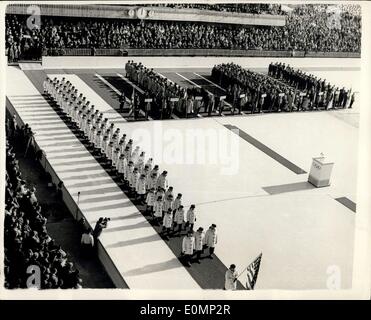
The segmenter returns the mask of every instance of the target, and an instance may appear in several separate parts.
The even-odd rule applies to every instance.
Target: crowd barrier
[[[98,257],[112,281],[117,288],[126,288],[128,287],[119,271],[117,269],[104,247],[98,239],[97,246],[97,253]],[[74,218],[77,221],[83,217],[85,218],[81,211],[79,209],[78,205],[73,198],[65,186],[63,185],[61,189],[63,201]],[[44,153],[41,159],[40,158],[40,163],[43,167],[45,172],[49,173],[51,181],[50,181],[55,187],[62,181],[57,174],[48,160]],[[25,124],[10,101],[7,99],[6,107],[11,116],[16,115],[16,121],[18,126],[21,127]],[[35,150],[40,150],[36,140],[34,142],[35,146]],[[89,226],[93,228],[95,226]]]
[[[198,56],[220,56],[243,57],[296,57],[300,58],[307,57],[347,58],[360,58],[361,54],[357,52],[316,52],[294,51],[290,50],[284,51],[262,50],[241,50],[219,49],[143,49],[125,48],[117,49],[97,48],[93,54],[92,49],[78,48],[53,49],[44,49],[43,55],[48,56],[116,56]]]

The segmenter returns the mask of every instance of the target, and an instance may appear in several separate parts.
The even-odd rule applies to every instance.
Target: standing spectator
[[[90,228],[85,231],[84,232],[81,237],[81,243],[82,247],[85,252],[89,253],[94,246],[94,239],[91,228]]]
[[[81,234],[86,233],[90,227],[87,227],[86,221],[84,217],[82,217],[78,220],[78,224]]]
[[[94,238],[97,240],[101,234],[103,230],[103,229],[107,228],[108,219],[106,218],[100,217],[97,222],[94,229],[93,234]]]

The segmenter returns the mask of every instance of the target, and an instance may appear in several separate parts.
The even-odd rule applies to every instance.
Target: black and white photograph
[[[370,5],[365,1],[153,1],[15,1],[2,3],[1,128],[1,227],[1,298],[106,298],[111,296],[118,299],[139,296],[144,299],[319,299],[370,299],[370,120]]]

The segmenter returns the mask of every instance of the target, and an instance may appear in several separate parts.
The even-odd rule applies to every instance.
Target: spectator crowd
[[[238,65],[233,63],[215,65],[212,71],[212,78],[222,86],[227,88],[228,93],[227,98],[240,110],[249,110],[253,113],[258,112],[302,111],[323,109],[326,110],[334,108],[351,108],[354,102],[354,93],[352,94],[350,90],[336,88],[324,80],[306,74],[299,70],[295,71],[289,66],[282,64],[270,64],[268,72],[268,76],[245,69]]]
[[[67,255],[57,243],[49,236],[46,225],[47,218],[36,196],[36,189],[28,186],[21,173],[13,148],[10,143],[6,140],[6,164],[5,197],[4,242],[5,287],[9,289],[36,287],[40,289],[71,288],[81,288],[82,281],[79,276],[79,272],[68,259]],[[18,129],[10,124],[8,131],[10,137],[20,139],[24,148],[29,147],[27,137],[30,130],[27,126]]]
[[[281,10],[281,5],[276,4],[252,3],[247,4],[241,3],[230,3],[208,4],[184,3],[178,4],[172,3],[167,4],[160,4],[155,6],[181,9],[185,8],[188,9],[208,10],[212,11],[225,12],[248,13],[253,14],[273,14],[275,15],[284,13]],[[156,5],[151,4],[152,7]]]
[[[212,224],[206,232],[200,227],[195,233],[193,229],[197,219],[195,205],[191,205],[186,212],[182,202],[182,193],[175,194],[173,187],[169,185],[167,170],[160,172],[159,166],[153,163],[153,158],[146,159],[145,151],[140,149],[140,146],[135,146],[133,140],[127,138],[126,134],[121,134],[114,122],[109,122],[107,118],[79,92],[72,84],[64,78],[60,80],[47,78],[44,82],[44,91],[57,105],[66,116],[69,122],[76,128],[80,135],[93,150],[94,154],[108,163],[110,170],[118,176],[124,184],[125,189],[138,203],[146,205],[146,213],[151,216],[154,224],[162,225],[162,235],[166,241],[172,236],[181,236],[182,231],[186,231],[186,235],[183,239],[181,253],[187,266],[190,266],[193,256],[199,262],[201,255],[206,247],[208,248],[208,257],[212,259],[217,241],[216,225]],[[93,238],[97,239],[102,231],[106,227],[108,219],[102,217],[97,224],[98,231],[86,230],[81,241],[83,245],[89,246],[94,244]]]
[[[277,50],[289,50],[335,52],[360,52],[361,44],[361,15],[355,10],[348,10],[345,6],[340,7],[338,12],[329,11],[327,5],[297,5],[291,13],[287,13],[285,26],[243,26],[220,24],[166,21],[125,20],[90,18],[55,17],[41,16],[41,26],[30,30],[27,25],[28,16],[6,14],[6,50],[10,63],[19,59],[39,59],[42,52],[46,54],[64,54],[64,50],[68,48],[98,48],[121,49],[133,48],[154,49],[168,49],[172,48],[185,49],[204,49]]]

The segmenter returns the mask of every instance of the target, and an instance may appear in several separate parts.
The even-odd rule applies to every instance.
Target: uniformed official
[[[164,202],[163,211],[164,215],[170,208],[171,212],[173,209],[173,197],[170,193],[166,198],[166,192],[165,194],[165,198]]]
[[[176,232],[179,236],[180,235],[183,227],[185,216],[185,214],[184,209],[182,205],[178,205],[180,206],[175,210],[174,211],[174,235]]]
[[[155,223],[159,224],[159,220],[162,218],[163,202],[162,197],[157,197],[157,199],[154,203],[153,208],[153,218]]]
[[[145,175],[141,174],[137,182],[136,187],[136,191],[138,198],[138,199],[141,203],[143,201],[146,194],[146,182]],[[139,172],[138,173],[139,175]]]
[[[196,262],[199,263],[200,263],[200,261],[201,255],[204,249],[205,241],[205,233],[202,231],[205,230],[201,227],[199,227],[196,232],[195,235],[195,244]]]
[[[129,161],[125,171],[124,179],[124,183],[126,187],[130,190],[130,182],[132,173],[134,169],[134,166],[132,161]]]
[[[139,173],[137,168],[134,168],[134,169],[131,175],[130,180],[130,184],[131,192],[134,196],[136,193],[136,189],[137,183],[139,179]]]
[[[190,228],[189,231],[193,232],[194,223],[196,222],[195,206],[196,205],[192,204],[187,212],[187,219],[186,226]]]
[[[183,238],[182,245],[182,254],[184,257],[184,261],[186,265],[186,266],[190,267],[191,265],[191,259],[194,253],[195,245],[195,239],[193,235],[193,232],[189,231],[185,237]]]
[[[173,204],[174,212],[181,206],[182,202],[182,194],[180,193],[178,193],[176,198],[175,199]]]
[[[173,217],[172,210],[169,208],[165,213],[163,219],[163,235],[165,240],[168,240],[171,230],[173,222]]]
[[[168,187],[167,172],[168,171],[163,171],[159,177],[158,176],[157,183],[157,187],[160,187],[164,189],[165,191]]]
[[[153,214],[153,206],[155,201],[155,197],[154,188],[150,188],[147,194],[146,199],[146,212],[151,214],[152,216]]]
[[[217,234],[216,225],[214,224],[212,224],[206,232],[205,237],[205,244],[209,249],[209,256],[207,256],[211,259],[213,259],[212,255],[214,254],[216,243],[217,245]]]
[[[117,165],[117,169],[119,176],[122,182],[123,180],[124,182],[124,174],[126,165],[125,164],[126,160],[123,154],[121,154],[118,161]]]

